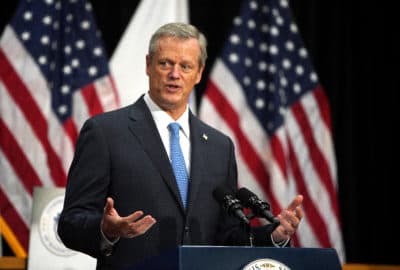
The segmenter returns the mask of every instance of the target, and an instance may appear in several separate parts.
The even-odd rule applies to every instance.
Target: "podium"
[[[331,248],[285,248],[263,247],[236,247],[214,246],[180,246],[172,250],[167,251],[159,256],[147,260],[126,270],[151,269],[176,270],[242,270],[244,269],[259,270],[263,269],[278,270],[341,270],[341,265],[336,250]]]

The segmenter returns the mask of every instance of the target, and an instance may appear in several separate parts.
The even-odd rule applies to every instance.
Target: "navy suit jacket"
[[[189,117],[191,149],[191,166],[187,210],[183,208],[176,182],[170,162],[150,111],[141,97],[136,103],[121,109],[98,115],[86,121],[80,132],[75,154],[68,176],[64,206],[59,222],[58,229],[59,236],[67,247],[83,252],[97,258],[97,269],[118,269],[130,266],[148,257],[159,255],[163,251],[181,245],[248,245],[248,235],[238,220],[225,214],[212,196],[213,190],[219,186],[237,187],[237,171],[233,143],[229,138],[201,121],[191,113]],[[100,224],[107,196],[114,198],[114,205],[120,216],[126,216],[137,210],[143,210],[145,214],[151,214],[158,222],[144,234],[131,239],[121,238],[114,247],[111,255],[106,257],[100,248],[101,237]],[[271,229],[268,225],[255,229],[255,243],[259,245],[271,245],[270,237]]]

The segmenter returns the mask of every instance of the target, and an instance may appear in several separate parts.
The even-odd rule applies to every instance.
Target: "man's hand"
[[[295,233],[304,214],[301,206],[303,199],[303,195],[297,195],[287,208],[282,210],[280,214],[276,217],[280,220],[280,225],[274,230],[272,234],[273,240],[277,243],[284,241],[288,239]]]
[[[114,203],[113,199],[109,197],[106,202],[104,209],[101,227],[102,231],[107,238],[111,241],[119,237],[128,238],[132,238],[145,233],[150,227],[156,223],[156,220],[150,215],[142,216],[145,214],[141,211],[136,211],[130,215],[125,217],[120,217],[118,213],[114,207]]]

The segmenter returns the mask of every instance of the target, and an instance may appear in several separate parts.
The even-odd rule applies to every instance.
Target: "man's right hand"
[[[151,215],[142,216],[145,214],[141,211],[136,211],[130,215],[125,217],[120,217],[118,213],[114,207],[114,202],[112,198],[108,197],[104,209],[102,221],[101,225],[101,229],[105,236],[111,241],[112,241],[120,237],[127,238],[132,238],[143,234],[157,222]]]

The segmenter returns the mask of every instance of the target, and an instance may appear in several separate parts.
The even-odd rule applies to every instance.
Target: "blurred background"
[[[398,203],[395,199],[398,195],[397,173],[396,169],[398,160],[397,133],[397,101],[400,79],[398,74],[399,52],[399,42],[397,37],[400,32],[394,2],[358,1],[335,1],[299,0],[289,2],[296,22],[321,83],[325,90],[331,106],[332,125],[338,172],[340,210],[347,262],[379,264],[400,264],[399,249],[394,247],[399,241],[397,210]],[[207,0],[193,0],[189,2],[190,14],[190,21],[206,34],[209,42],[209,57],[203,78],[196,90],[197,103],[200,103],[213,62],[220,51],[230,28],[233,17],[239,13],[240,1],[224,0],[215,1]],[[102,33],[108,55],[111,56],[139,1],[109,0],[92,1],[98,25]],[[1,32],[14,13],[18,1],[3,1],[0,10],[0,28]],[[3,242],[3,255],[11,254],[10,250]]]

